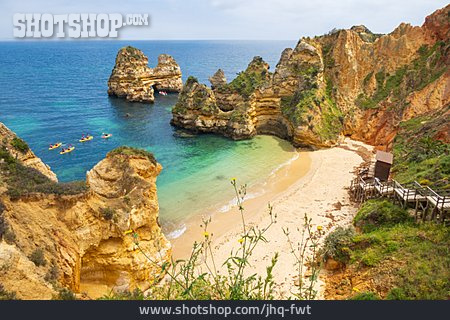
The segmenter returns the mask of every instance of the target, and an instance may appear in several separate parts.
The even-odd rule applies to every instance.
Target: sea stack
[[[154,89],[170,92],[180,92],[182,88],[181,70],[178,64],[170,55],[162,54],[158,57],[158,65],[153,69],[148,66],[148,58],[140,49],[128,46],[120,49],[117,55],[115,64],[108,82],[108,95],[114,96],[132,101],[150,103],[154,103]]]
[[[211,82],[211,87],[212,89],[223,86],[227,84],[227,80],[225,76],[224,72],[222,69],[218,69],[214,75],[209,78],[210,84]]]

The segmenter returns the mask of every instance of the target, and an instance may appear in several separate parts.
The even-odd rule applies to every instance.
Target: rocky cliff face
[[[15,158],[22,162],[25,166],[36,169],[47,177],[51,180],[57,182],[57,177],[55,173],[51,171],[50,167],[42,162],[42,160],[33,153],[26,143],[22,140],[13,132],[2,123],[0,123],[0,136],[2,140],[1,145],[6,148],[11,154]]]
[[[171,55],[161,54],[158,58],[158,65],[153,69],[148,67],[148,59],[141,50],[128,46],[119,50],[113,70],[108,82],[108,95],[124,98],[130,101],[149,102],[154,102],[154,89],[172,92],[180,92],[182,88],[181,69]]]
[[[250,66],[265,65],[259,57],[250,63],[249,67],[230,83],[216,82],[220,75],[214,75],[211,89],[199,83],[185,87],[174,110],[172,124],[201,132],[216,132],[237,139],[244,139],[260,133],[272,134],[289,140],[298,146],[330,146],[336,143],[342,134],[376,145],[390,146],[401,122],[424,113],[447,106],[450,102],[449,5],[429,16],[420,28],[403,23],[388,35],[375,34],[363,26],[355,26],[348,30],[337,30],[323,36],[301,39],[294,49],[284,50],[274,72],[269,74],[268,67],[254,69]]]
[[[8,195],[8,177],[0,182],[0,282],[7,291],[15,292],[20,299],[51,299],[56,293],[58,288],[66,287],[76,292],[84,292],[99,294],[106,294],[110,289],[119,290],[146,289],[161,276],[161,265],[170,258],[171,246],[162,233],[158,221],[158,204],[156,190],[156,179],[162,168],[155,160],[151,154],[141,150],[122,147],[111,152],[91,170],[87,174],[87,191],[71,194],[62,192],[52,193],[34,193],[14,199]],[[20,161],[15,165],[12,158],[7,156],[6,149],[2,146],[1,161],[20,167]],[[142,251],[153,260],[148,260]]]

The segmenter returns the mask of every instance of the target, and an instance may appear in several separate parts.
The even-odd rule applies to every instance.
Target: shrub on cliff
[[[0,285],[0,300],[15,300],[17,299],[16,294],[15,292],[12,292],[5,290],[4,286],[1,283]]]
[[[105,207],[107,208],[101,208],[100,211],[102,215],[105,220],[113,220],[116,216],[116,210],[113,209],[109,207]]]
[[[344,228],[339,226],[325,238],[323,246],[323,258],[326,260],[330,258],[342,263],[346,264],[350,259],[351,247],[353,244],[353,238],[355,234],[354,229],[351,227]]]
[[[76,300],[76,296],[75,295],[70,289],[66,288],[62,288],[58,290],[58,295],[55,297],[53,298],[56,300]]]
[[[369,232],[381,226],[388,226],[410,221],[412,221],[412,219],[406,210],[394,204],[387,200],[370,200],[365,202],[361,208],[358,212],[354,219],[355,226],[359,227],[364,232]]]
[[[37,267],[46,265],[46,261],[43,250],[40,248],[38,248],[34,250],[29,257],[29,258]]]
[[[36,169],[24,166],[21,162],[13,157],[5,147],[0,148],[0,170],[6,178],[8,190],[7,193],[12,200],[16,200],[25,195],[36,192],[39,193],[65,195],[71,195],[83,193],[88,189],[84,181],[78,181],[66,183],[58,183],[53,181]]]
[[[29,147],[27,143],[23,140],[17,137],[14,137],[11,141],[11,145],[17,150],[23,153],[26,153],[29,149]]]

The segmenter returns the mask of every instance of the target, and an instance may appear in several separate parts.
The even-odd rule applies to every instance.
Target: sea
[[[160,221],[165,232],[173,238],[181,235],[189,218],[209,212],[224,212],[233,203],[234,192],[229,179],[236,178],[239,184],[245,184],[249,187],[263,183],[266,178],[298,155],[295,149],[287,142],[271,136],[258,136],[250,140],[234,141],[220,136],[207,134],[199,135],[188,134],[170,125],[171,110],[177,100],[177,94],[161,95],[155,94],[155,104],[147,104],[131,102],[107,96],[107,81],[114,65],[116,54],[120,48],[129,45],[139,48],[149,57],[149,67],[156,67],[158,55],[164,53],[172,55],[181,67],[184,80],[191,75],[208,84],[208,78],[219,68],[223,69],[229,82],[245,68],[254,56],[261,56],[274,69],[284,48],[296,46],[294,41],[9,41],[0,43],[0,120],[27,142],[38,157],[48,164],[62,182],[85,179],[86,173],[111,150],[122,145],[143,148],[153,153],[163,169],[157,180],[158,197],[160,208]],[[48,151],[48,145],[56,142],[75,145],[75,151],[61,156],[58,151]],[[87,133],[95,136],[91,142],[79,143],[80,136]],[[105,132],[113,134],[109,140],[99,138]]]

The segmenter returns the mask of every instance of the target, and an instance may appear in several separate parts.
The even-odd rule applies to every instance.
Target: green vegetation
[[[46,265],[46,261],[43,250],[40,248],[38,248],[34,250],[29,257],[29,258],[37,267]]]
[[[393,150],[395,162],[394,160],[393,173],[398,181],[404,183],[415,181],[425,185],[433,185],[439,188],[449,188],[450,164],[450,145],[439,140],[435,140],[435,136],[440,132],[445,132],[445,127],[448,120],[446,114],[448,107],[435,113],[417,117],[401,123],[399,132],[394,141],[394,146]]]
[[[55,297],[53,298],[56,300],[76,300],[76,296],[75,295],[70,289],[66,288],[62,288],[58,290],[58,295]]]
[[[0,146],[0,171],[6,179],[8,189],[7,194],[14,200],[31,193],[39,193],[65,195],[70,195],[79,194],[85,192],[87,189],[85,182],[57,183],[53,181],[36,169],[24,166],[21,162],[13,157],[5,147]]]
[[[282,97],[281,102],[281,110],[284,115],[296,126],[305,125],[307,120],[305,119],[307,114],[308,114],[308,110],[313,110],[315,107],[315,101],[317,89],[306,89],[295,92],[293,96]]]
[[[444,73],[447,68],[444,57],[449,48],[449,44],[444,42],[437,42],[433,47],[422,46],[418,51],[418,57],[412,61],[409,65],[405,65],[399,68],[391,75],[382,70],[375,74],[377,86],[376,90],[373,95],[369,97],[366,93],[361,93],[355,101],[356,105],[363,109],[368,109],[377,108],[379,103],[390,97],[392,102],[403,107],[407,97],[411,92],[423,89],[426,86],[440,77]],[[374,73],[369,73],[363,81],[364,86],[366,86]]]
[[[198,83],[199,82],[197,78],[193,76],[189,76],[186,81],[185,86],[186,87],[193,85],[194,83]]]
[[[394,225],[400,223],[406,222],[412,220],[408,213],[405,209],[399,207],[393,204],[388,200],[384,200],[380,201],[376,200],[370,200],[365,202],[354,219],[354,223],[356,227],[360,228],[364,232],[369,232],[379,227],[384,226]]]
[[[144,157],[151,161],[154,164],[158,163],[157,162],[153,154],[150,152],[143,149],[136,148],[127,146],[120,146],[113,150],[108,153],[107,156],[110,157],[116,155],[137,156]]]
[[[325,69],[333,68],[335,66],[335,62],[331,54],[332,53],[331,50],[333,47],[333,43],[331,42],[328,43],[322,46],[322,52],[324,64]]]
[[[450,237],[449,227],[444,225],[431,222],[416,224],[412,222],[406,211],[386,201],[378,200],[372,200],[362,207],[355,218],[355,224],[361,226],[362,232],[349,237],[348,235],[338,237],[333,233],[328,236],[325,243],[338,243],[332,247],[335,252],[348,252],[348,259],[339,261],[346,261],[346,271],[360,275],[367,275],[367,282],[375,276],[386,286],[382,291],[382,296],[388,299],[447,299],[450,288]],[[365,292],[352,298],[363,299],[373,298],[377,295]],[[330,239],[330,237],[346,239],[341,245],[339,241]]]
[[[11,141],[11,145],[17,150],[23,153],[26,153],[29,149],[29,147],[27,143],[21,139],[17,137],[14,137]]]
[[[17,299],[16,294],[15,292],[10,292],[4,289],[4,287],[1,283],[0,285],[0,300],[15,300]]]
[[[324,99],[326,103],[321,105],[321,114],[322,116],[320,125],[317,131],[318,135],[324,140],[332,140],[336,138],[339,134],[341,132],[344,120],[344,117],[341,110],[337,107],[333,99],[333,94],[334,90],[332,81],[328,78],[326,81],[326,86],[324,94]]]
[[[228,84],[224,85],[217,89],[223,92],[235,92],[241,95],[245,98],[249,98],[256,88],[260,87],[263,84],[268,80],[270,73],[266,68],[266,63],[259,57],[255,57],[249,65],[246,70],[238,73],[237,77]]]
[[[44,277],[44,280],[53,284],[56,284],[56,282],[58,278],[60,273],[58,268],[54,261]]]
[[[376,294],[372,292],[361,292],[350,298],[349,300],[380,300],[380,297]]]
[[[141,57],[140,53],[139,55],[139,51],[138,49],[131,46],[127,46],[126,48],[125,46],[125,50],[130,54],[130,56],[136,59],[140,59]]]
[[[327,79],[325,90],[317,88],[314,80],[310,79],[306,81],[306,88],[295,92],[293,96],[282,97],[281,102],[281,110],[284,116],[290,120],[296,126],[306,125],[318,135],[323,141],[335,139],[341,131],[343,123],[343,114],[336,105],[332,97],[334,89],[331,80]],[[315,127],[312,119],[314,119],[314,113],[318,115],[319,120]],[[307,74],[311,74],[309,71]]]
[[[350,259],[350,248],[353,243],[352,240],[355,234],[354,228],[350,227],[346,228],[338,227],[326,237],[324,242],[323,249],[323,255],[325,260],[330,258],[343,263],[347,263]]]

